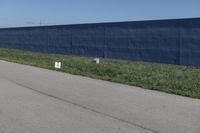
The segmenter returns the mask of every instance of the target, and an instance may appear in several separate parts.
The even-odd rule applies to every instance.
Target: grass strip
[[[43,53],[33,52],[11,49],[4,49],[0,48],[0,59],[12,62],[34,66],[54,70],[54,61],[62,61],[62,69],[58,71],[60,71],[76,75],[80,75],[98,79],[121,83],[141,87],[147,89],[156,90],[168,93],[190,97],[195,98],[200,98],[200,69],[192,67],[181,66],[175,65],[162,64],[141,62],[135,61],[129,61],[109,59],[101,59],[100,64],[96,64],[92,62],[93,58],[89,57],[85,57],[64,55],[59,55]]]

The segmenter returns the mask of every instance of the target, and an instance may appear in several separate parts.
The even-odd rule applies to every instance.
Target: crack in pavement
[[[65,99],[49,94],[35,89],[17,82],[11,80],[6,78],[6,80],[7,80],[17,85],[22,87],[33,91],[46,96],[53,98],[57,100],[58,100],[71,104],[75,106],[77,106],[86,110],[91,111],[98,114],[108,117],[112,119],[117,120],[124,123],[129,124],[129,125],[138,127],[145,130],[149,131],[153,133],[161,133],[155,130],[151,129],[150,129],[138,124],[131,122],[127,120],[122,119],[112,115],[102,112],[99,111],[88,107],[74,102],[69,100]]]

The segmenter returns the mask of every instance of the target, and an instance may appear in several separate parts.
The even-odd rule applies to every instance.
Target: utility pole
[[[42,21],[40,19],[39,25],[42,26]]]

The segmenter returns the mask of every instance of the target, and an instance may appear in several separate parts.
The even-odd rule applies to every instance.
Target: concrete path
[[[200,133],[200,100],[177,96],[124,85],[72,75],[33,67],[0,61],[0,133],[105,133],[186,133]]]

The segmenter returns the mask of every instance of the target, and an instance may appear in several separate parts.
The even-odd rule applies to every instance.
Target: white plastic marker
[[[100,58],[94,58],[94,60],[93,61],[97,64],[101,63],[100,62]]]
[[[61,69],[61,62],[55,62],[55,66],[53,66],[57,69]]]

